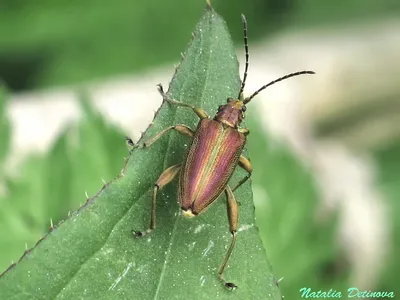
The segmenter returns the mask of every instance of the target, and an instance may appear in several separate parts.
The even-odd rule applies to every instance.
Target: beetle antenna
[[[244,72],[243,79],[238,97],[239,100],[243,92],[247,76],[248,69],[249,63],[249,55],[248,46],[247,27],[247,22],[245,17],[242,13],[241,17],[242,19],[244,38],[245,56],[245,68]]]
[[[242,102],[245,104],[249,103],[251,100],[263,90],[268,87],[276,83],[295,76],[306,74],[315,74],[315,72],[313,71],[298,71],[300,72],[295,72],[284,76],[275,80],[274,80],[269,83],[265,85],[260,88],[249,97],[248,97]]]

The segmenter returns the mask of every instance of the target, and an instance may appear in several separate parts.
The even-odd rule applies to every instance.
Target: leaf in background
[[[77,206],[81,200],[86,191],[89,196],[94,196],[102,185],[102,180],[108,182],[120,172],[127,152],[125,143],[120,142],[124,140],[124,135],[114,127],[107,124],[100,114],[93,109],[90,105],[86,95],[82,95],[80,101],[83,112],[83,119],[79,126],[72,131],[70,136],[73,146],[69,153],[70,162],[72,167],[71,192],[71,201]],[[84,164],[85,168],[81,168]]]
[[[123,135],[115,128],[106,124],[99,114],[95,113],[92,108],[85,105],[84,110],[85,116],[78,127],[68,129],[55,141],[46,158],[31,155],[17,170],[18,176],[11,178],[5,178],[7,193],[2,201],[0,213],[0,269],[6,269],[11,262],[19,259],[21,252],[26,246],[31,247],[47,232],[50,226],[50,219],[55,224],[61,221],[68,213],[85,202],[85,191],[93,195],[102,186],[101,177],[109,181],[121,168],[121,163],[111,167],[111,161],[121,161],[126,153],[126,145],[122,143]],[[100,168],[101,163],[107,166],[106,168]],[[108,166],[103,162],[110,162]],[[86,167],[82,169],[84,162]]]
[[[15,261],[21,256],[21,252],[25,250],[27,244],[30,248],[37,241],[50,226],[50,219],[45,217],[43,203],[46,198],[46,188],[44,180],[44,171],[45,165],[42,157],[31,156],[25,163],[20,166],[18,171],[20,175],[18,178],[5,178],[6,194],[2,202],[0,212],[0,269],[7,268],[12,260]]]
[[[71,209],[70,202],[71,196],[72,166],[69,156],[69,152],[68,134],[62,134],[60,138],[58,138],[44,162],[44,168],[43,172],[44,176],[42,183],[45,194],[42,199],[34,199],[35,204],[42,200],[40,207],[44,218],[42,219],[47,220],[47,229],[51,218],[56,225],[58,222],[62,221],[65,216],[65,212]]]
[[[241,205],[240,209],[238,242],[225,273],[226,279],[234,281],[240,288],[232,292],[223,287],[217,276],[217,270],[224,256],[231,239],[226,214],[225,199],[219,199],[207,212],[193,219],[184,219],[179,212],[176,196],[177,184],[172,184],[159,193],[157,205],[157,228],[152,234],[141,239],[133,239],[131,229],[144,230],[149,222],[152,189],[157,178],[166,167],[180,162],[189,142],[187,138],[172,132],[147,149],[134,150],[129,158],[124,176],[115,180],[104,188],[95,197],[52,232],[11,270],[0,279],[0,298],[27,299],[180,299],[188,297],[199,299],[277,299],[281,298],[254,223],[254,209],[250,184],[243,185],[235,194]],[[187,49],[186,54],[171,83],[169,91],[174,98],[202,107],[212,114],[228,97],[237,95],[240,83],[235,51],[224,21],[209,6],[195,30],[195,37]],[[195,128],[198,121],[193,112],[187,109],[172,107],[164,102],[152,125],[145,133],[145,139],[171,124],[183,123]],[[235,182],[245,174],[240,169],[233,178]],[[86,168],[83,160],[81,168]]]
[[[389,208],[390,215],[389,216],[390,225],[392,226],[390,233],[391,233],[391,243],[383,246],[390,246],[389,254],[386,260],[386,268],[382,277],[379,288],[376,290],[393,291],[396,296],[400,294],[399,278],[398,275],[400,267],[400,261],[399,257],[400,249],[400,200],[400,142],[393,142],[391,145],[375,151],[374,156],[376,160],[379,171],[379,187],[387,198],[387,204]]]
[[[274,263],[274,272],[278,278],[283,277],[280,287],[285,298],[297,300],[300,296],[299,290],[303,287],[314,287],[318,290],[331,289],[344,290],[348,288],[347,278],[348,265],[335,245],[336,215],[325,216],[321,218],[316,218],[317,201],[318,197],[311,171],[281,142],[275,140],[259,130],[260,126],[256,121],[250,121],[249,149],[252,154],[252,162],[255,167],[253,175],[253,187],[255,192],[256,218],[265,247],[268,255]],[[260,119],[249,116],[249,120],[255,120]]]

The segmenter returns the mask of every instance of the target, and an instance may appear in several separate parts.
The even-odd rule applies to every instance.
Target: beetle
[[[238,217],[238,206],[233,192],[250,178],[253,169],[249,159],[242,155],[249,129],[239,127],[245,117],[246,105],[259,93],[271,85],[291,77],[304,74],[316,74],[312,71],[302,71],[289,74],[273,81],[261,87],[247,98],[243,98],[243,92],[245,85],[249,63],[249,57],[247,35],[247,20],[242,14],[245,54],[245,69],[239,93],[237,98],[228,97],[226,105],[220,105],[216,114],[213,119],[202,109],[171,98],[165,93],[161,84],[158,85],[159,91],[165,101],[172,105],[190,108],[200,119],[195,131],[183,124],[169,126],[143,143],[143,147],[148,147],[170,130],[174,130],[184,135],[191,137],[192,141],[185,158],[181,164],[174,165],[164,170],[156,182],[152,194],[152,204],[149,228],[145,231],[139,231],[133,230],[134,237],[141,237],[153,231],[156,226],[156,204],[157,192],[172,181],[179,173],[178,198],[179,204],[185,217],[193,217],[202,213],[224,192],[227,200],[227,211],[229,223],[229,230],[232,235],[231,244],[218,271],[218,277],[228,289],[233,289],[237,287],[233,282],[229,282],[224,279],[223,273],[234,248],[237,239]],[[237,165],[247,171],[247,175],[238,182],[233,189],[227,184],[234,172]]]

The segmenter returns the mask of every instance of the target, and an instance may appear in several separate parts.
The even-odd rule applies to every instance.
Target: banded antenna
[[[241,17],[242,19],[244,37],[245,57],[245,68],[240,90],[239,93],[238,98],[239,100],[244,90],[245,84],[247,77],[249,62],[248,40],[247,31],[247,22],[245,17],[242,13]],[[272,81],[269,83],[263,86],[253,93],[250,97],[246,97],[243,102],[245,104],[249,103],[252,99],[262,91],[268,87],[276,83],[295,76],[307,74],[315,74],[315,72],[313,71],[301,71],[292,73],[289,74]]]
[[[249,103],[251,100],[253,98],[263,90],[268,87],[276,83],[295,76],[306,74],[315,74],[315,72],[313,71],[298,71],[300,72],[295,72],[284,76],[275,80],[274,80],[269,83],[265,85],[260,88],[249,97],[246,97],[244,101],[242,102],[245,104]]]
[[[242,95],[247,77],[249,62],[248,40],[247,33],[247,22],[245,17],[242,13],[241,17],[242,19],[244,37],[245,57],[245,68],[243,78],[241,85],[240,91],[239,92],[238,99],[240,99],[241,95]]]

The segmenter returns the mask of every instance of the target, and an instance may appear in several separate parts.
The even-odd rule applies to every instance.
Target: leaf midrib
[[[159,291],[161,290],[161,288],[169,258],[174,239],[176,234],[176,230],[179,220],[179,214],[176,218],[175,216],[173,231],[172,230],[170,241],[167,252],[165,256],[163,268],[160,275],[159,281],[154,297],[155,300],[157,299]],[[205,79],[202,92],[200,98],[202,103],[203,99],[204,92],[209,81],[209,68],[207,68]],[[170,149],[171,142],[171,138],[169,138],[167,146],[167,153],[169,153]],[[198,59],[202,54],[198,54],[195,59],[194,67],[195,65],[196,67]],[[183,91],[185,84],[189,81],[185,80],[182,85],[180,91]],[[208,51],[208,57],[207,62],[209,62],[211,57],[211,53],[212,52]],[[211,22],[212,24],[212,18],[209,18],[209,24],[212,32]],[[200,41],[200,45],[203,45],[202,35],[200,35],[201,40]],[[176,121],[176,112],[173,119],[175,125]],[[166,158],[167,156],[164,156],[164,166],[165,168]],[[210,40],[212,35],[211,33],[210,38]]]

